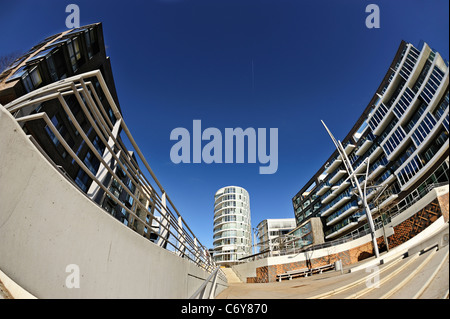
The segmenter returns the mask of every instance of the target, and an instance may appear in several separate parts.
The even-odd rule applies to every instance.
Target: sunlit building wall
[[[250,211],[250,205],[249,194],[244,188],[235,186],[228,186],[220,189],[215,193],[214,210],[213,234],[214,258],[215,262],[220,265],[231,265],[239,262],[239,259],[252,254],[251,224]]]

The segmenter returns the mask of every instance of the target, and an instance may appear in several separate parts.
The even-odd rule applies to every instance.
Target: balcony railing
[[[332,200],[334,201],[331,202],[322,209],[321,217],[324,217],[328,215],[335,210],[343,203],[349,200],[350,200],[352,195],[351,190],[347,190],[337,197]]]
[[[399,120],[406,113],[407,113],[409,107],[410,107],[415,96],[414,92],[408,87],[407,87],[404,92],[402,96],[395,106],[394,107],[393,111]]]
[[[326,218],[326,222],[327,226],[333,224],[346,217],[358,209],[358,204],[356,200],[355,200],[351,202],[350,202],[334,213]]]
[[[400,71],[400,75],[407,81],[409,77],[412,72],[419,57],[420,53],[421,52],[412,46],[411,46],[406,58]]]
[[[427,104],[429,104],[433,98],[441,83],[442,79],[443,79],[445,74],[436,66],[435,66],[424,88],[420,94],[420,95],[424,100]]]

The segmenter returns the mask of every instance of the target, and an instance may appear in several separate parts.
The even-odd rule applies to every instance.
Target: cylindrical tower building
[[[237,263],[238,259],[251,254],[252,241],[251,240],[251,228],[250,209],[249,194],[244,188],[235,186],[228,186],[218,190],[215,195],[214,208],[214,226],[213,233],[214,259],[217,264],[226,266]]]

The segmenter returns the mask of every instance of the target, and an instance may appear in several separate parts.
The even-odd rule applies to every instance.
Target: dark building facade
[[[110,60],[106,53],[101,22],[89,25],[62,32],[45,39],[17,59],[0,74],[0,104],[4,105],[32,91],[37,92],[41,88],[45,86],[73,76],[96,70],[100,71],[120,113],[120,106],[114,82]],[[127,224],[131,222],[130,216],[93,183],[91,179],[68,153],[44,121],[29,121],[22,124],[24,131],[32,137],[50,159],[65,175],[70,177],[81,190],[123,223]],[[31,107],[22,108],[16,116],[24,116],[45,112],[64,139],[70,147],[95,176],[99,172],[100,162],[72,124],[67,112],[61,107],[61,101],[49,99]],[[105,156],[105,146],[87,118],[76,96],[72,94],[63,96],[64,101],[100,155]],[[112,177],[108,175],[103,178],[104,185],[108,185],[117,198],[128,207],[133,206],[133,200]],[[97,79],[92,77],[92,86],[87,89],[94,90],[107,113],[106,116],[114,126],[116,119],[108,102],[99,86]],[[134,188],[127,175],[118,173],[123,182],[134,193]],[[121,154],[122,158],[127,157],[136,161],[134,154]],[[80,97],[87,106],[90,102],[86,96],[80,94]],[[120,126],[115,136],[120,140]],[[115,169],[120,170],[120,166]]]

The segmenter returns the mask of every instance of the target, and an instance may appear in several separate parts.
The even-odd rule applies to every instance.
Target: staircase
[[[328,292],[312,298],[347,299],[437,299],[448,298],[448,293],[449,249],[448,245],[439,249],[436,247],[420,252],[408,257],[401,257],[387,264],[380,267],[378,271],[346,285],[332,289]]]
[[[242,282],[236,274],[232,268],[222,268],[221,270],[223,271],[226,276],[227,279],[229,284],[232,283],[242,283]]]

